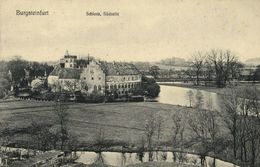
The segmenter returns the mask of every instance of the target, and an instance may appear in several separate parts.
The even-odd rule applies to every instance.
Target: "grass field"
[[[137,103],[104,103],[94,104],[74,103],[70,103],[68,111],[70,115],[69,128],[71,133],[77,136],[78,140],[81,145],[88,145],[94,142],[100,132],[100,128],[104,133],[105,140],[112,141],[115,145],[140,143],[145,134],[144,129],[146,121],[152,113],[159,113],[162,117],[162,129],[160,142],[162,143],[171,141],[173,132],[172,128],[173,122],[172,118],[175,113],[180,114],[176,111],[187,111],[188,113],[192,113],[194,109],[185,107],[171,105],[151,102],[141,102]],[[30,127],[32,122],[42,123],[48,125],[55,126],[56,123],[53,108],[54,103],[47,101],[23,100],[17,101],[0,101],[0,122],[5,123],[15,132],[12,141],[21,141],[28,140],[28,135],[24,129]],[[185,139],[187,140],[192,137],[192,133],[191,129],[187,127],[185,131]],[[187,119],[192,115],[186,114]]]

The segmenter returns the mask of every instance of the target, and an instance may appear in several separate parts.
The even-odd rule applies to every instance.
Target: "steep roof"
[[[80,75],[82,71],[82,69],[65,68],[63,68],[59,67],[61,66],[56,66],[52,72],[51,71],[50,76],[57,76],[61,79],[80,79]]]
[[[103,61],[101,62],[97,62],[97,63],[101,68],[106,75],[109,76],[130,75],[137,75],[141,73],[139,71],[133,64],[129,63],[114,62],[112,63]],[[83,67],[82,69],[76,68],[61,68],[58,64],[50,74],[50,76],[57,76],[61,79],[80,79],[80,75],[83,70]]]
[[[129,63],[113,62],[114,63],[106,62],[100,62],[100,65],[102,69],[106,74],[106,75],[110,76],[108,75],[136,75],[141,73],[139,71],[133,64]]]

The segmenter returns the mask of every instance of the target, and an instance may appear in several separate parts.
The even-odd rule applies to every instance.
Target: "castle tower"
[[[77,56],[73,55],[70,55],[67,49],[66,51],[63,59],[60,60],[60,64],[65,68],[76,68],[77,65],[76,64]]]

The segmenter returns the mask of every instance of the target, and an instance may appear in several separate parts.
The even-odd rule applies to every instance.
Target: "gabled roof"
[[[80,75],[82,71],[82,69],[70,68],[61,68],[60,66],[56,66],[52,72],[51,71],[50,76],[57,76],[61,79],[80,79]]]
[[[99,65],[103,71],[107,76],[111,76],[128,75],[136,75],[140,74],[140,72],[133,64],[129,63],[114,62],[112,63],[103,61],[101,62],[97,62],[97,65]],[[83,68],[79,69],[80,68],[61,68],[58,64],[50,74],[50,76],[58,76],[60,80],[61,79],[80,79],[81,72],[83,71]]]
[[[114,63],[106,62],[100,62],[100,65],[102,69],[106,74],[106,75],[110,76],[108,75],[136,75],[141,73],[139,71],[133,64],[129,63],[113,62]]]

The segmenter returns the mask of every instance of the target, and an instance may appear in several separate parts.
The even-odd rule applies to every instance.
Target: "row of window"
[[[130,77],[131,76],[127,77],[122,77],[124,78],[118,77],[111,77],[111,79],[109,80],[120,81],[121,80],[125,81],[128,80],[126,81],[137,80],[138,78],[138,76],[134,76]]]
[[[91,80],[94,80],[94,77],[91,77]],[[97,78],[100,80],[101,80],[101,77]],[[84,77],[84,80],[86,80],[86,77]]]
[[[119,85],[113,85],[107,86],[107,89],[114,90],[114,89],[127,88],[134,88],[135,85],[132,83],[131,84]],[[102,90],[102,86],[100,85],[96,86],[98,85],[94,85],[94,90],[102,91],[100,90]],[[88,87],[86,84],[85,87],[84,87],[86,91],[88,91]],[[129,93],[131,93],[130,91]]]
[[[102,90],[102,86],[100,85],[96,86],[95,84],[94,86],[94,90],[97,91],[97,90],[100,91]],[[86,84],[85,87],[84,87],[87,92],[88,90],[88,86]]]
[[[130,84],[125,84],[113,85],[113,84],[108,87],[108,88],[112,90],[113,89],[127,88],[134,88],[134,84],[132,83],[128,83]]]
[[[133,93],[133,90],[128,90],[130,91],[118,91],[118,94],[126,94]]]

